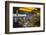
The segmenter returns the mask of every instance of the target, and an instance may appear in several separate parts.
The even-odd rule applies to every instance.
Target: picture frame
[[[33,33],[33,32],[44,32],[45,31],[45,3],[36,3],[36,2],[5,1],[5,32],[6,34],[16,34],[16,33],[31,33],[32,32]],[[28,22],[30,19],[29,19],[29,16],[28,19],[25,18],[25,19],[24,18],[25,16],[27,16],[27,13],[30,13],[31,12],[32,13],[33,10],[33,14],[36,11],[36,14],[37,14],[37,11],[39,11],[39,13],[38,14],[41,14],[39,15],[40,17],[39,18],[40,19],[38,23],[41,23],[39,25],[37,24],[36,25],[30,25],[31,23],[29,23],[29,27],[28,24],[24,26],[25,22]],[[19,20],[20,22],[19,22],[20,23],[20,26],[19,25],[18,26],[16,25],[16,21]],[[31,21],[33,21],[33,16]],[[24,19],[25,21],[23,21]],[[21,21],[20,21],[21,18]],[[29,10],[29,9],[31,9]],[[38,10],[36,11],[36,10]],[[16,12],[18,12],[16,13]],[[15,17],[17,17],[15,18]],[[37,21],[37,20],[35,19]],[[15,24],[14,23],[15,22]],[[15,11],[15,12],[14,12]],[[35,14],[34,14],[35,15]],[[18,18],[19,17],[19,18]],[[38,19],[38,18],[37,18]],[[23,21],[23,22],[22,21]],[[24,23],[23,22],[24,22]],[[23,23],[23,24],[22,23]],[[22,25],[21,25],[22,24]]]

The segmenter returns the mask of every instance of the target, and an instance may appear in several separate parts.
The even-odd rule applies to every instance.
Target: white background
[[[16,32],[27,31],[32,31],[43,30],[43,5],[38,5],[34,4],[36,5],[32,4],[22,4],[14,3],[10,3],[9,6],[9,28],[10,32]],[[13,17],[13,13],[12,15],[13,11],[13,7],[33,7],[40,8],[40,19],[41,23],[40,21],[40,27],[34,27],[22,28],[13,28],[13,25],[12,27],[13,23],[13,18],[10,17]]]
[[[20,34],[5,34],[5,0],[0,0],[0,35],[46,35],[46,31],[45,32],[37,32],[37,33],[20,33]],[[20,1],[24,1],[25,2],[26,1],[26,2],[40,2],[41,3],[42,2],[42,3],[46,3],[46,0],[20,0]],[[16,1],[19,1],[19,0],[16,0]],[[46,15],[45,15],[45,18],[46,18]],[[46,14],[46,11],[45,14]],[[46,23],[46,22],[45,23]],[[45,24],[46,25],[46,24]]]

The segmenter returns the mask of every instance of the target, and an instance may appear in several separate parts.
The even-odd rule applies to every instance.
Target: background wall
[[[5,2],[6,0],[0,0],[0,35],[46,35],[46,31],[45,32],[37,32],[37,33],[20,33],[20,34],[5,34]],[[42,3],[46,3],[46,0],[11,0],[11,1],[24,1],[25,2],[26,1],[26,2],[40,2],[41,3],[42,2]],[[45,18],[46,18],[46,15],[45,15]],[[46,4],[45,4],[46,7]],[[45,14],[46,14],[46,11]],[[45,23],[46,23],[46,22]],[[45,24],[46,25],[46,24]]]

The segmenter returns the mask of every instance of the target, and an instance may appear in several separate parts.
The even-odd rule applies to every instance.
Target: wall
[[[5,34],[5,1],[7,0],[0,0],[0,35],[46,35],[46,30],[45,32],[41,32],[33,33],[27,33],[15,34]],[[43,2],[41,3],[46,3],[46,0],[13,0],[16,1],[22,1],[26,2],[24,1],[29,2],[41,2],[39,3]],[[46,14],[46,12],[44,13]],[[46,15],[44,16],[46,17]],[[46,24],[45,23],[45,25],[46,25]]]

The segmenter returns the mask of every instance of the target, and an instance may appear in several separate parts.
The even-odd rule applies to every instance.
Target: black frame
[[[24,33],[35,32],[44,32],[45,30],[45,3],[41,3],[31,2],[26,2],[14,1],[5,1],[5,33],[8,34],[13,34],[20,33]],[[17,32],[9,32],[9,3],[20,3],[24,4],[22,3],[27,4],[34,4],[43,5],[44,7],[43,6],[44,10],[43,17],[44,21],[44,25],[43,30],[35,31],[29,31],[25,32],[27,31]]]

